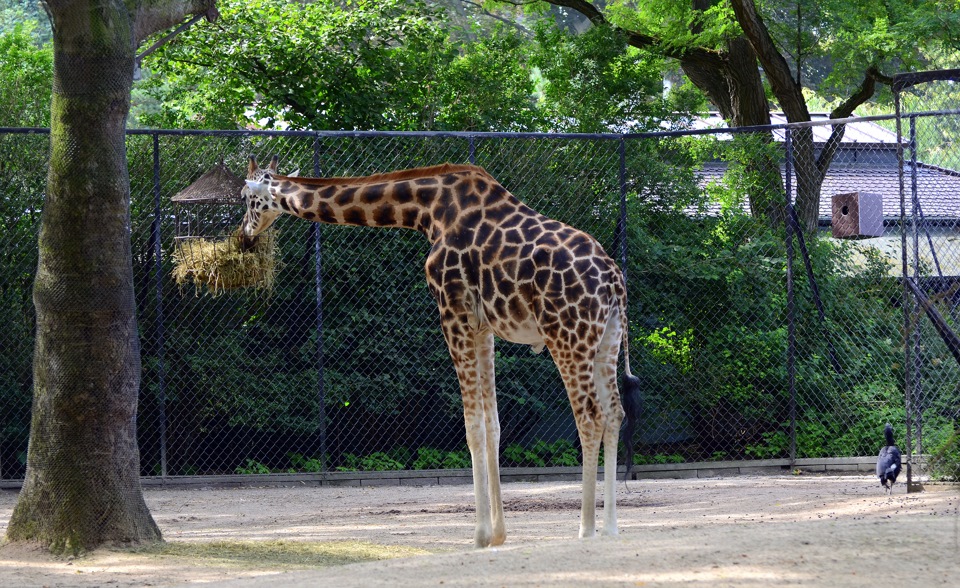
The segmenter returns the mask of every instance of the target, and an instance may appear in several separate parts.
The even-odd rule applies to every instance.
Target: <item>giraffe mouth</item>
[[[256,245],[258,240],[258,236],[248,236],[245,230],[241,227],[240,231],[238,231],[237,237],[239,241],[241,252],[250,252]]]

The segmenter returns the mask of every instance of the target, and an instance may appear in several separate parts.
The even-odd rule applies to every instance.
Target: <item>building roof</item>
[[[235,204],[242,201],[240,194],[245,182],[230,171],[221,161],[188,186],[173,196],[171,200],[178,203],[193,204]]]
[[[821,186],[820,215],[821,220],[830,221],[832,217],[832,195],[856,192],[864,192],[880,194],[882,198],[882,211],[884,219],[895,220],[900,218],[900,192],[898,171],[896,167],[872,165],[868,166],[838,165],[828,171]],[[960,220],[960,172],[920,163],[917,165],[916,176],[917,195],[923,217],[928,220]],[[728,165],[722,162],[712,162],[704,165],[698,173],[701,185],[721,181]],[[908,217],[912,212],[910,202],[912,191],[912,172],[905,168],[904,185]],[[794,201],[796,196],[796,180],[795,175],[792,184]]]
[[[843,144],[850,146],[881,145],[889,145],[895,147],[897,140],[896,132],[885,128],[873,121],[853,121],[846,124],[843,140]],[[691,128],[696,129],[716,129],[727,128],[726,122],[717,112],[711,112],[705,117],[698,118],[693,121]],[[826,124],[811,126],[815,143],[826,143],[833,129],[833,125]],[[789,122],[783,113],[771,113],[771,125],[785,125]],[[830,120],[829,115],[825,113],[811,113],[811,122],[825,122]],[[781,129],[775,129],[772,134],[776,140],[781,142],[785,140],[785,131]],[[730,135],[722,134],[717,136],[722,139],[729,139]]]

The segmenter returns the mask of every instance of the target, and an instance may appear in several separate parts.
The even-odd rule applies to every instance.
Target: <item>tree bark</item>
[[[136,415],[141,363],[135,306],[130,234],[129,187],[125,146],[125,122],[129,107],[136,46],[146,35],[177,22],[187,14],[211,10],[214,2],[164,2],[159,11],[131,2],[89,0],[76,2],[45,2],[54,34],[54,80],[51,110],[51,153],[39,241],[39,261],[33,292],[37,323],[34,362],[34,392],[26,477],[6,533],[10,541],[36,541],[57,552],[89,550],[104,544],[129,544],[158,541],[162,537],[144,501],[139,480],[140,467],[136,435]]]

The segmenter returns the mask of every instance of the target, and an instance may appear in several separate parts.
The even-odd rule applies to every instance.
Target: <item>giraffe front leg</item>
[[[474,538],[475,546],[479,548],[492,546],[494,536],[491,512],[491,503],[489,491],[489,481],[487,473],[487,463],[486,438],[482,423],[482,415],[468,415],[465,404],[465,420],[468,446],[471,456],[476,513],[475,537]]]
[[[499,471],[491,467],[490,463],[497,463],[498,453],[490,448],[499,444],[499,423],[493,431],[488,431],[489,425],[485,408],[485,400],[482,387],[493,375],[480,366],[480,357],[484,357],[483,365],[490,364],[492,371],[492,336],[489,346],[489,352],[479,353],[476,336],[469,334],[460,325],[444,323],[444,331],[461,388],[467,442],[471,457],[476,508],[475,547],[486,547],[502,543],[504,538],[502,507],[500,500]]]

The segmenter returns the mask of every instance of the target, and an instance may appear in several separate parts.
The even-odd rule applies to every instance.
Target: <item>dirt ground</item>
[[[77,558],[53,558],[36,548],[8,544],[0,547],[0,586],[68,586],[93,587],[172,586],[201,583],[226,586],[466,586],[683,586],[700,587],[793,585],[842,587],[871,585],[960,586],[960,495],[956,487],[928,485],[925,492],[908,494],[901,483],[891,497],[885,494],[873,477],[804,475],[674,480],[646,480],[617,485],[620,537],[576,540],[579,521],[579,482],[504,484],[508,543],[493,549],[473,550],[473,499],[471,486],[246,488],[238,489],[147,489],[144,496],[168,543],[166,548],[141,552],[102,550]],[[325,549],[332,545],[358,554],[346,564],[318,567],[317,560],[289,558],[276,554],[294,548]],[[0,535],[5,533],[17,493],[0,490]]]

